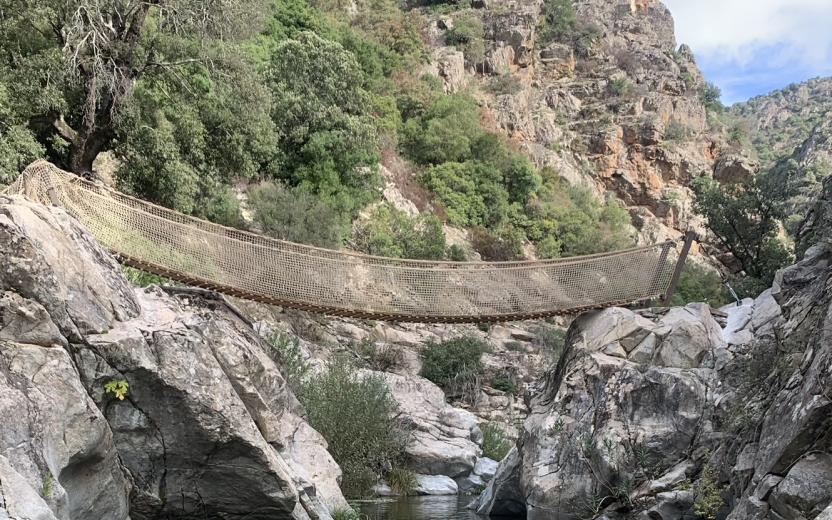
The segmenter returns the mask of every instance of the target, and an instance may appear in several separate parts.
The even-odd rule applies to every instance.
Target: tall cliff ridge
[[[722,123],[702,102],[709,90],[688,46],[677,47],[671,13],[661,2],[650,0],[579,0],[573,4],[576,20],[566,29],[556,27],[562,15],[553,0],[490,0],[471,3],[474,8],[436,15],[431,27],[435,71],[444,79],[447,91],[473,87],[496,126],[502,130],[541,167],[550,166],[571,183],[592,186],[600,196],[616,196],[628,207],[644,243],[678,235],[679,230],[699,225],[691,209],[690,180],[699,175],[715,176],[721,180],[740,180],[752,174],[757,167],[738,143],[728,143]],[[448,31],[471,15],[479,19],[484,26],[485,49],[480,57],[445,44]]]
[[[832,124],[829,117],[832,112],[832,78],[810,80],[732,107],[730,114],[746,128],[755,152],[759,158],[763,171],[773,183],[773,188],[783,201],[787,228],[793,236],[797,232],[796,228],[821,192],[824,180],[832,174]]]
[[[832,108],[832,78],[820,78],[792,85],[787,88],[754,98],[744,103],[740,103],[730,108],[732,115],[744,119],[748,124],[753,143],[758,150],[764,165],[769,166],[783,156],[788,156],[808,139],[816,128],[827,120]]]

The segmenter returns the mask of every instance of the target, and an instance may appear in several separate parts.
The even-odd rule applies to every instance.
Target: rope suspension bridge
[[[121,263],[182,283],[249,300],[325,314],[390,321],[434,323],[465,323],[510,321],[579,313],[587,310],[645,302],[657,298],[668,298],[677,282],[694,235],[687,234],[680,254],[676,241],[602,254],[540,261],[490,262],[456,262],[401,260],[319,248],[279,240],[207,222],[135,198],[61,170],[43,160],[30,165],[3,194],[20,195],[43,204],[59,206],[81,222]]]

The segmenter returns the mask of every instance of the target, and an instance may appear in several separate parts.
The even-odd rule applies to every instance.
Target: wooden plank
[[[685,235],[685,241],[674,271],[667,293],[664,297],[662,303],[664,306],[668,306],[675,292],[680,278],[685,266],[686,260],[692,246],[693,241],[698,238],[695,232],[689,230]]]

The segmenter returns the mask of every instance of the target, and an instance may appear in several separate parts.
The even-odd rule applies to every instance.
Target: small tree
[[[254,212],[254,220],[266,234],[280,239],[322,247],[337,248],[341,246],[347,227],[344,218],[315,196],[300,189],[289,189],[274,183],[264,183],[251,190],[249,200]]]
[[[747,278],[742,286],[747,294],[755,294],[770,286],[777,270],[788,264],[791,259],[789,252],[778,238],[780,213],[772,190],[756,177],[745,184],[721,185],[711,178],[701,177],[694,181],[693,186],[696,195],[695,210],[706,218],[708,228],[727,251],[738,260]]]
[[[367,219],[358,226],[354,233],[354,241],[357,248],[363,252],[374,255],[411,259],[440,260],[445,258],[446,250],[446,242],[441,222],[434,215],[422,215],[414,219],[387,204],[382,204],[374,209]]]
[[[700,100],[705,106],[707,110],[718,113],[722,113],[725,109],[724,105],[722,104],[721,97],[722,94],[720,88],[712,83],[707,83],[700,91]]]

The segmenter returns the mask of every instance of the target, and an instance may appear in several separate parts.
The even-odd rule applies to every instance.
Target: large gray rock
[[[828,505],[832,504],[832,455],[825,453],[810,453],[794,465],[783,480],[774,488],[768,500],[773,510],[785,519],[798,518],[811,518],[820,514]]]
[[[486,457],[482,457],[477,462],[473,471],[473,474],[480,476],[485,480],[489,480],[495,476],[499,463],[499,462]]]
[[[0,431],[0,458],[3,462],[0,472],[7,474],[8,481],[0,474],[0,479],[5,489],[7,507],[14,509],[29,504],[36,506],[27,496],[25,489],[35,489],[58,520],[74,520],[84,518],[128,519],[129,482],[120,466],[109,425],[78,379],[78,374],[67,351],[61,348],[51,348],[0,341],[0,415],[3,419]]]
[[[329,508],[347,505],[337,486],[341,471],[327,452],[325,440],[302,419],[298,403],[256,334],[246,322],[215,304],[206,305],[200,298],[173,298],[156,289],[145,292],[129,286],[112,257],[63,211],[0,196],[0,418],[0,517],[71,520],[177,518],[256,518],[330,519]],[[108,383],[124,381],[129,386],[122,400],[105,390]]]
[[[31,520],[58,520],[40,494],[30,486],[26,479],[13,468],[5,457],[0,456],[0,520],[16,520],[20,519]]]
[[[526,514],[526,503],[521,484],[522,459],[517,448],[513,448],[499,464],[495,476],[488,484],[486,488],[482,493],[469,507],[475,510],[479,515],[494,516],[520,516]]]
[[[417,485],[415,489],[415,493],[421,495],[456,495],[459,491],[457,483],[449,477],[444,475],[416,475]]]
[[[417,473],[457,477],[471,473],[481,453],[479,445],[483,440],[476,417],[470,412],[456,408],[446,403],[444,394],[441,389],[428,380],[418,376],[405,376],[381,372],[375,372],[385,380],[398,407],[399,416],[412,431],[406,449],[409,467]]]
[[[832,500],[832,265],[832,248],[823,245],[810,248],[804,260],[779,273],[772,289],[721,314],[699,303],[666,311],[653,309],[639,314],[621,309],[609,309],[578,318],[569,331],[566,350],[531,400],[531,409],[512,460],[501,463],[496,476],[475,505],[482,514],[527,513],[529,519],[635,518],[673,520],[692,518],[696,490],[705,485],[714,514],[734,520],[765,519],[808,519],[819,517]]]
[[[46,207],[29,202],[19,197],[0,197],[0,250],[4,256],[0,267],[0,288],[12,291],[43,306],[66,338],[72,341],[78,340],[86,334],[104,332],[118,321],[135,317],[139,311],[131,286],[120,273],[120,268],[111,256],[91,238],[81,225],[60,209]]]
[[[216,515],[247,515],[252,518],[290,517],[298,508],[326,516],[327,502],[333,506],[346,505],[336,485],[341,472],[326,451],[324,440],[298,417],[293,406],[294,400],[273,361],[266,355],[250,327],[229,315],[196,307],[182,308],[168,296],[151,292],[139,296],[144,314],[103,334],[87,336],[87,348],[78,351],[76,358],[83,381],[103,410],[113,430],[120,457],[135,482],[131,512],[134,520],[161,516]],[[130,387],[127,399],[120,401],[102,392],[105,383],[114,380],[128,380]]]

